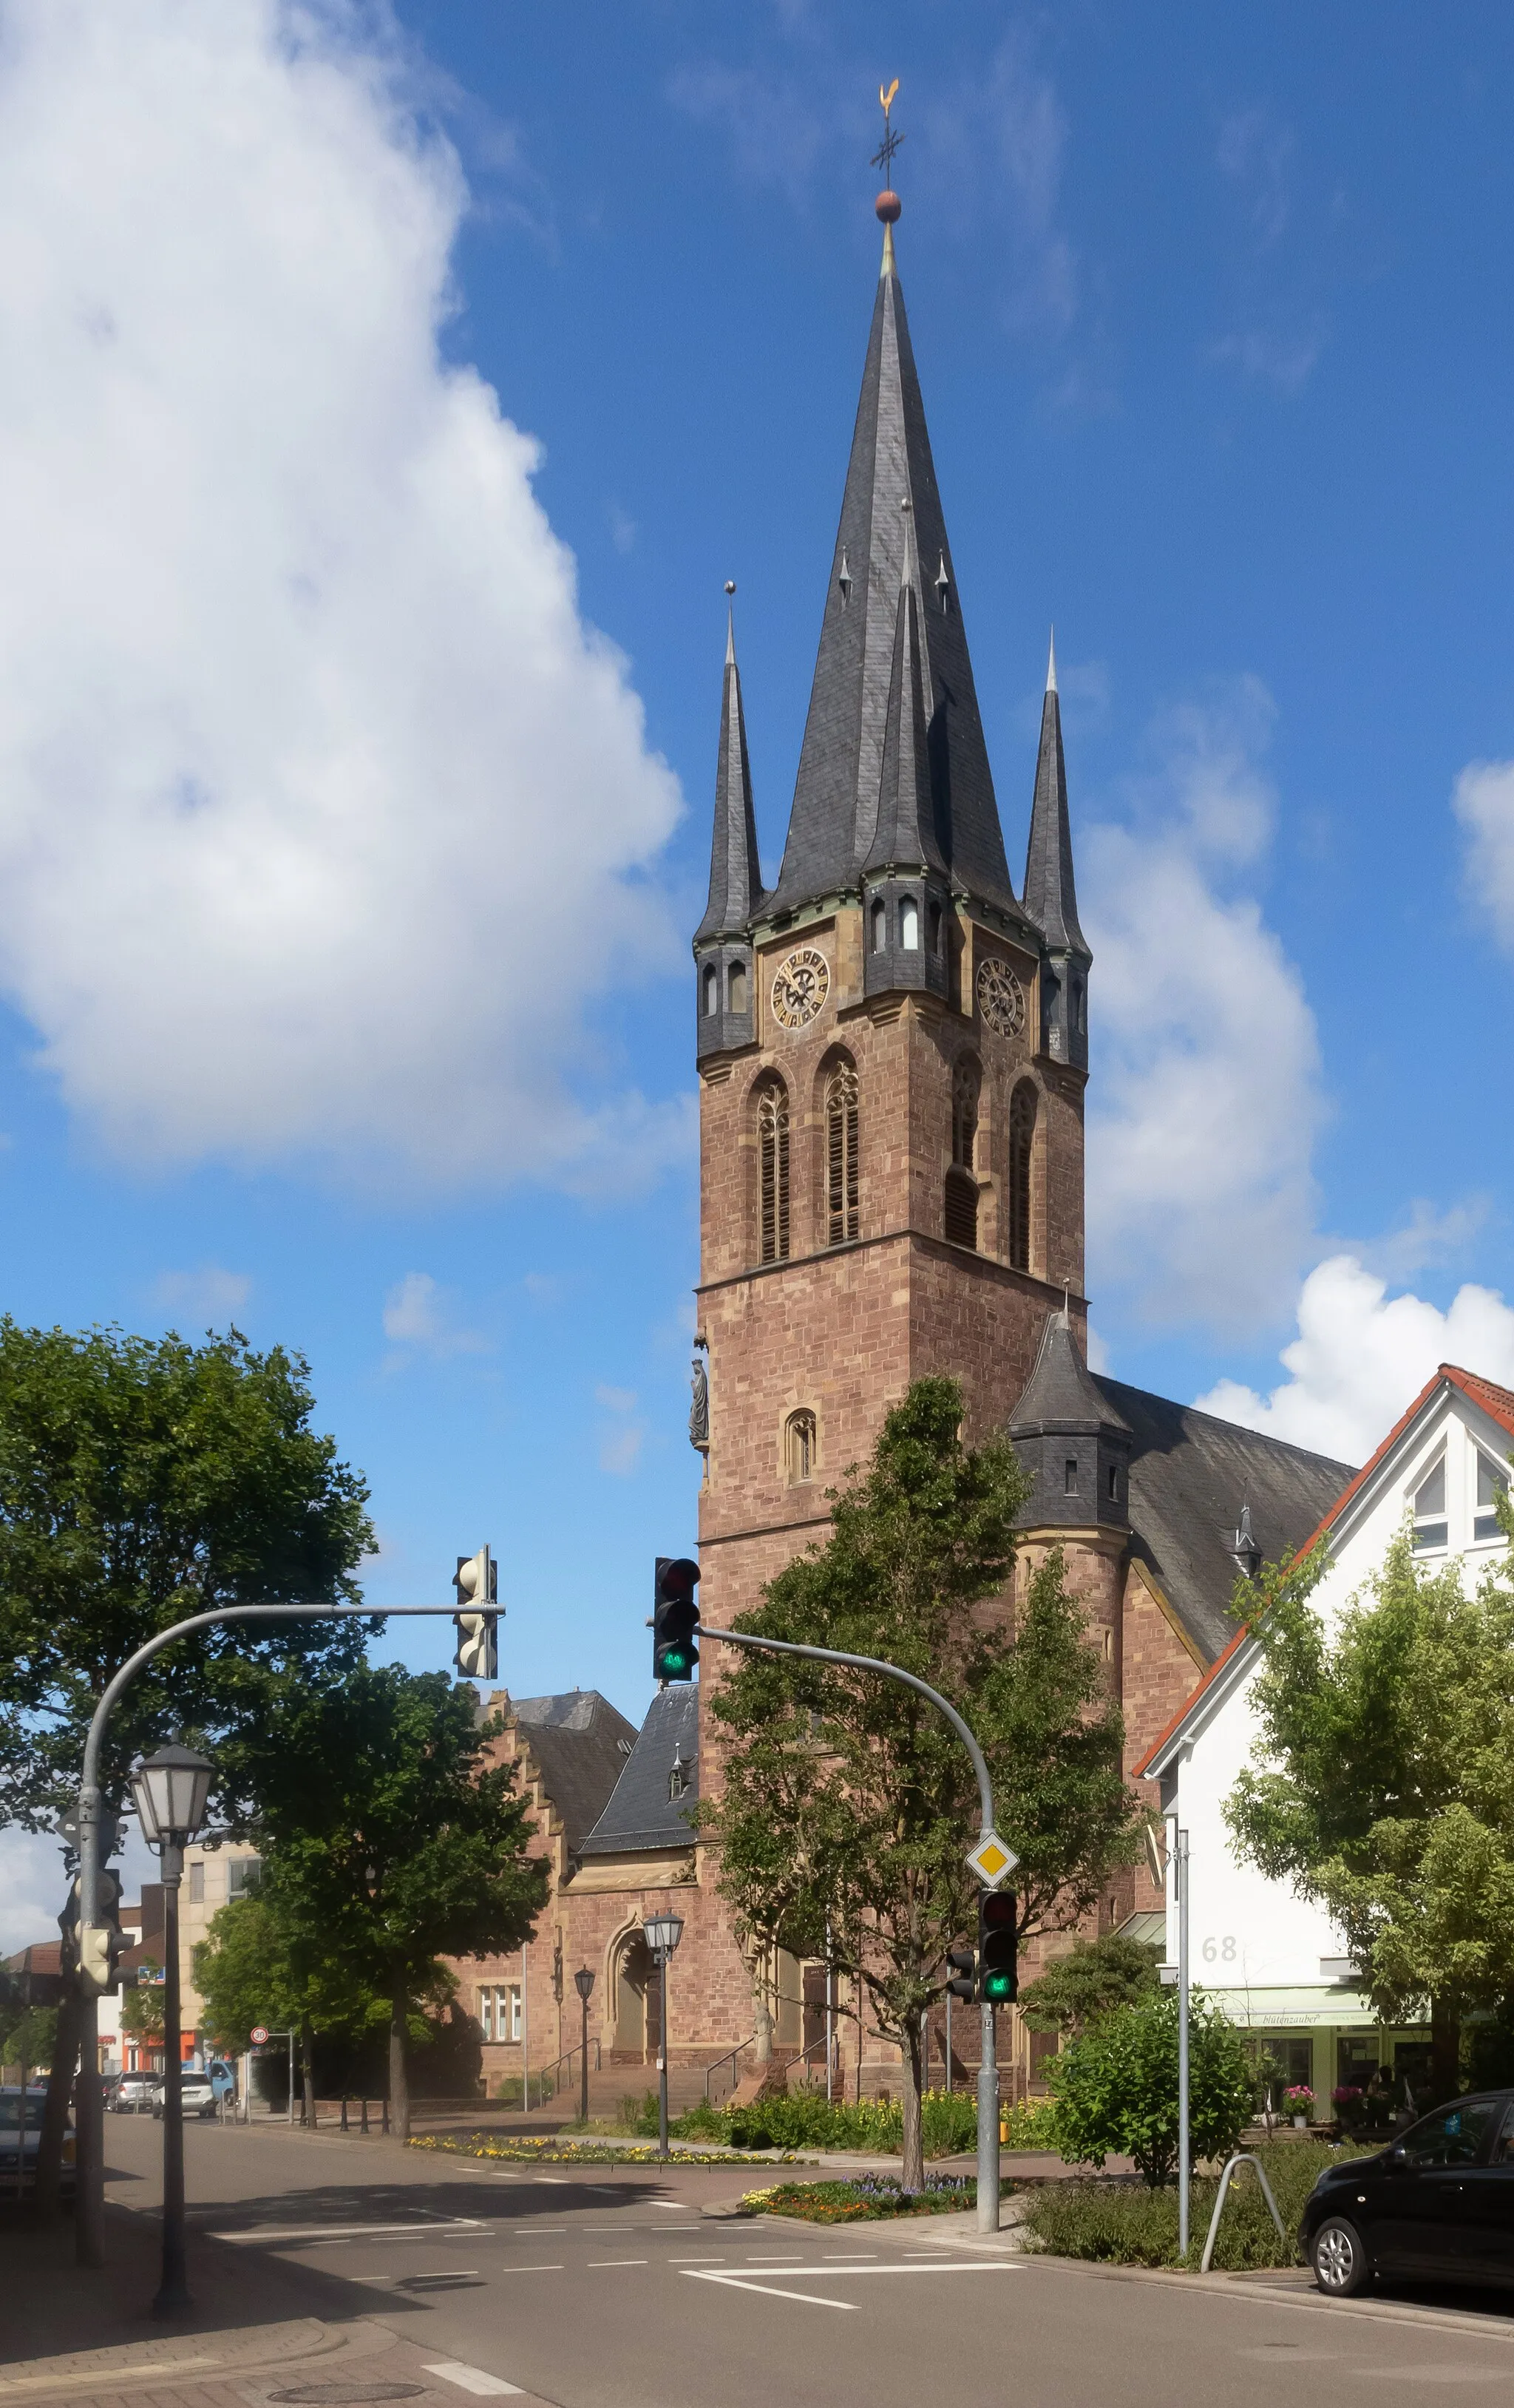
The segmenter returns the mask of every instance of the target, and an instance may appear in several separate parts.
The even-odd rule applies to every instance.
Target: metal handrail
[[[582,2042],[576,2043],[545,2067],[532,2069],[526,2079],[535,2078],[539,2084],[554,2073],[559,2066],[571,2065],[573,2058],[583,2051]],[[598,2073],[602,2069],[602,2051],[600,2040],[596,2037],[591,2042],[594,2052],[593,2071]],[[538,2103],[545,2104],[545,2099],[539,2095]]]
[[[754,2044],[756,2036],[753,2034],[712,2061],[706,2069],[706,2097],[707,2104],[712,2103],[710,2098],[710,2083],[713,2072],[728,2062],[732,2063],[734,2072],[736,2061],[743,2050]]]
[[[1254,2168],[1280,2240],[1286,2246],[1287,2237],[1266,2173],[1259,2157],[1250,2152],[1235,2152],[1227,2161],[1223,2169],[1199,2270],[1205,2274],[1209,2272],[1222,2211],[1233,2175],[1239,2165],[1250,2162]]]

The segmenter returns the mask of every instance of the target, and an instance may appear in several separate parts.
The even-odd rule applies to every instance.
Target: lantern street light
[[[582,2029],[581,2038],[580,2121],[587,2125],[589,2109],[588,2022],[589,2002],[595,1980],[594,1971],[583,1966],[574,1974],[574,1981],[581,2004]]]
[[[186,2282],[179,1911],[184,1848],[196,1837],[204,1821],[214,1768],[206,1757],[180,1744],[170,1744],[138,1765],[132,1776],[132,1788],[143,1837],[161,1856],[164,1895],[164,1930],[163,2248],[162,2280],[153,2305],[154,2315],[169,2315],[192,2304]]]
[[[668,1964],[681,1939],[684,1920],[675,1913],[666,1912],[645,1918],[643,1928],[645,1942],[660,1969],[659,2157],[665,2160],[669,2157],[667,2040],[668,2022],[667,2000]]]

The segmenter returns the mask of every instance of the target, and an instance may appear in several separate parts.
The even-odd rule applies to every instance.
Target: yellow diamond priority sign
[[[967,1854],[965,1861],[985,1888],[995,1889],[1014,1870],[1020,1860],[996,1833],[991,1831],[983,1835],[975,1849]]]

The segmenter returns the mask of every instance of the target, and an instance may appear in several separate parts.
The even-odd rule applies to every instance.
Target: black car
[[[1333,2166],[1321,2174],[1304,2209],[1299,2241],[1321,2291],[1332,2297],[1350,2297],[1376,2274],[1448,2280],[1472,2285],[1514,2283],[1514,2089],[1463,2097],[1410,2128],[1390,2147],[1375,2155]]]

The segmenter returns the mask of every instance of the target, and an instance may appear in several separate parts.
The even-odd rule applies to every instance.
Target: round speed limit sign
[[[252,2028],[250,2034],[251,2042],[255,2045],[260,2046],[267,2042],[269,2036],[268,2029],[261,2025]]]

